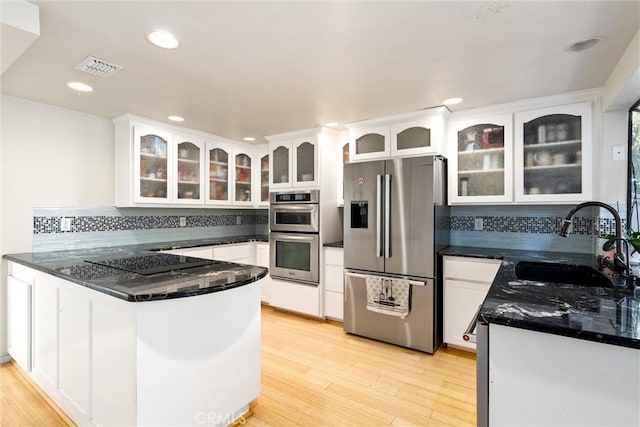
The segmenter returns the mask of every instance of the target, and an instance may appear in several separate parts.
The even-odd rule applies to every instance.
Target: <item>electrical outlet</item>
[[[71,230],[71,218],[61,218],[60,221],[60,230],[64,232],[72,231]]]
[[[612,147],[612,160],[624,160],[625,158],[626,150],[626,146],[624,145],[617,145]]]
[[[483,229],[483,218],[475,218],[474,225],[474,230],[477,231],[482,231]]]
[[[180,217],[179,218],[179,226],[181,227],[185,227],[186,225],[186,217],[182,216]]]
[[[237,215],[236,219],[236,223],[237,225],[241,225],[242,221],[241,216],[239,215]]]

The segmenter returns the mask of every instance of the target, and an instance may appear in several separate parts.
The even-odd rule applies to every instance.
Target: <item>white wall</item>
[[[626,206],[627,178],[627,157],[626,155],[628,143],[628,110],[624,109],[603,113],[602,124],[602,142],[598,150],[595,151],[595,155],[598,156],[599,174],[597,186],[599,196],[597,200],[610,204],[615,207],[617,202]],[[625,152],[625,156],[624,160],[612,160],[612,147],[622,145]]]
[[[8,96],[2,95],[1,101],[0,178],[0,205],[2,213],[0,217],[0,253],[30,252],[32,248],[33,224],[33,207],[38,206],[71,205],[114,205],[114,134],[112,121],[106,118]],[[0,274],[2,285],[0,289],[0,356],[6,355],[6,292],[5,273],[6,263],[2,263]]]

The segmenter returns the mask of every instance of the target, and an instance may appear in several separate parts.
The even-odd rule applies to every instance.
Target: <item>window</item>
[[[633,230],[640,231],[640,217],[638,211],[638,206],[640,195],[640,99],[629,109],[629,146],[628,183],[629,181],[627,196],[627,231]]]

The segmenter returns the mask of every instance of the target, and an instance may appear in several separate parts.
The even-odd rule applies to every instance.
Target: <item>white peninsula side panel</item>
[[[630,348],[499,325],[490,324],[489,343],[489,426],[640,426],[640,350]]]

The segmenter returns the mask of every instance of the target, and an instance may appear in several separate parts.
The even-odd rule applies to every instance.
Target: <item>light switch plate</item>
[[[625,160],[626,150],[626,146],[624,145],[617,145],[612,147],[612,160]]]
[[[181,227],[185,227],[186,225],[186,217],[182,216],[180,217],[179,218],[179,226]]]
[[[475,218],[474,225],[474,230],[477,231],[482,231],[483,229],[483,218]]]
[[[61,218],[60,221],[60,230],[64,232],[67,231],[71,231],[71,218]]]

